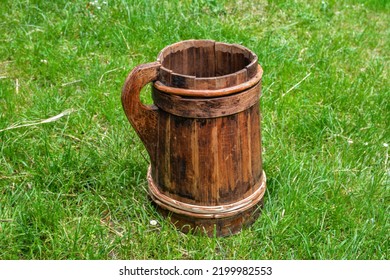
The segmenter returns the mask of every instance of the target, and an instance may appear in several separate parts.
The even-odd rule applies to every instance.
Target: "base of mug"
[[[259,182],[255,183],[253,194],[234,203],[214,206],[195,205],[181,202],[171,198],[161,193],[157,187],[151,175],[151,168],[150,166],[148,172],[149,194],[151,199],[158,211],[180,230],[185,233],[194,233],[220,237],[227,236],[239,233],[243,228],[248,227],[254,223],[259,216],[263,205],[264,194],[266,189],[266,178],[264,170]]]

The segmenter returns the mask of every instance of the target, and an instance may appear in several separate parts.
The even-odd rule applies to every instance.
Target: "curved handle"
[[[123,108],[129,121],[145,146],[151,160],[154,161],[157,143],[157,136],[158,108],[152,104],[151,106],[142,104],[140,100],[140,92],[143,87],[149,83],[157,79],[160,66],[160,62],[152,62],[154,63],[143,64],[136,67],[131,71],[127,78],[123,87],[121,99]]]

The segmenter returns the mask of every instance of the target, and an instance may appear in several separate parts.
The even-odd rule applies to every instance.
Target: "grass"
[[[182,1],[82,1],[4,0],[0,7],[0,259],[390,259],[390,186],[389,151],[390,137],[389,28],[390,22],[388,1],[264,1],[222,1],[204,0]],[[204,38],[245,45],[256,53],[264,70],[262,105],[263,160],[268,182],[263,213],[253,226],[238,235],[227,238],[211,238],[181,234],[157,214],[147,199],[146,171],[148,164],[144,147],[127,121],[120,104],[120,92],[127,73],[138,64],[154,61],[159,51],[167,45],[189,38]],[[51,122],[40,122],[67,110],[74,111]],[[144,89],[141,99],[150,104],[150,95]],[[157,228],[150,225],[150,220],[158,220]],[[27,124],[31,126],[6,129]]]

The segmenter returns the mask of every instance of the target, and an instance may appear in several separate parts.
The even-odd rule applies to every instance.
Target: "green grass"
[[[390,168],[389,152],[390,136],[389,29],[389,1],[222,1],[204,0],[182,1],[100,1],[96,6],[83,1],[4,0],[0,5],[0,259],[390,259]],[[147,199],[146,171],[148,164],[144,147],[127,121],[120,102],[121,88],[128,72],[138,64],[154,61],[159,51],[168,44],[191,38],[204,38],[245,45],[256,53],[264,70],[262,106],[263,160],[268,182],[263,213],[253,226],[238,235],[227,238],[212,238],[181,234],[157,214]],[[70,108],[73,112],[52,122],[5,130],[17,124],[31,124],[56,115]],[[141,99],[150,103],[151,99],[146,89]],[[150,227],[150,220],[158,220],[158,227]]]

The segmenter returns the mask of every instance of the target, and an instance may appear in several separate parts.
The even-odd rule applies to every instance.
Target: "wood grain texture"
[[[197,89],[196,86],[199,82],[199,79],[195,79],[194,81],[186,81],[187,84],[192,83],[196,87],[192,89],[185,88],[187,87],[180,88],[168,86],[163,83],[163,78],[165,82],[169,81],[173,76],[166,71],[165,70],[165,74],[160,74],[164,67],[161,67],[159,78],[158,80],[154,82],[154,87],[163,92],[166,92],[173,95],[195,97],[207,97],[207,98],[211,97],[224,96],[237,93],[242,91],[255,85],[259,83],[262,77],[263,71],[260,65],[256,65],[257,72],[253,77],[246,81],[240,84],[235,84],[237,80],[236,74],[230,74],[219,79],[215,79],[216,89]],[[203,81],[205,82],[215,80],[210,78],[204,78]],[[233,76],[233,79],[229,79],[229,76]]]
[[[148,172],[149,194],[157,209],[185,232],[195,230],[211,235],[224,236],[238,232],[244,227],[252,223],[258,215],[266,187],[266,179],[262,166],[260,112],[261,79],[263,71],[257,61],[257,56],[246,48],[238,45],[215,42],[210,40],[189,40],[168,46],[159,54],[157,62],[138,66],[129,74],[122,92],[122,102],[126,115],[144,144],[151,158],[151,165]],[[153,82],[152,93],[154,106],[144,106],[139,99],[139,92],[148,82]]]
[[[178,201],[198,205],[219,205],[233,202],[244,198],[252,194],[258,187],[257,182],[261,179],[262,173],[259,109],[258,99],[255,104],[243,111],[228,116],[209,118],[188,118],[174,115],[161,110],[158,125],[158,145],[152,175],[154,181],[160,192]]]
[[[256,75],[258,62],[257,56],[247,48],[234,44],[221,43],[210,40],[187,40],[170,46],[161,51],[157,59],[162,65],[159,79],[163,85],[180,89],[215,90],[234,86],[251,79]]]
[[[260,83],[239,94],[235,94],[223,97],[209,98],[199,98],[195,100],[191,98],[184,96],[171,95],[171,94],[162,92],[155,87],[152,90],[152,97],[155,105],[164,111],[174,115],[189,118],[208,118],[221,117],[235,114],[245,110],[257,103],[260,97],[260,90],[261,84]]]
[[[157,79],[160,66],[160,62],[155,62],[153,63],[145,64],[138,66],[131,71],[126,80],[122,90],[122,94],[121,98],[124,111],[129,121],[144,144],[153,162],[156,152],[157,135],[156,132],[158,117],[158,108],[154,106],[148,106],[141,103],[139,97],[141,89],[147,84]]]

